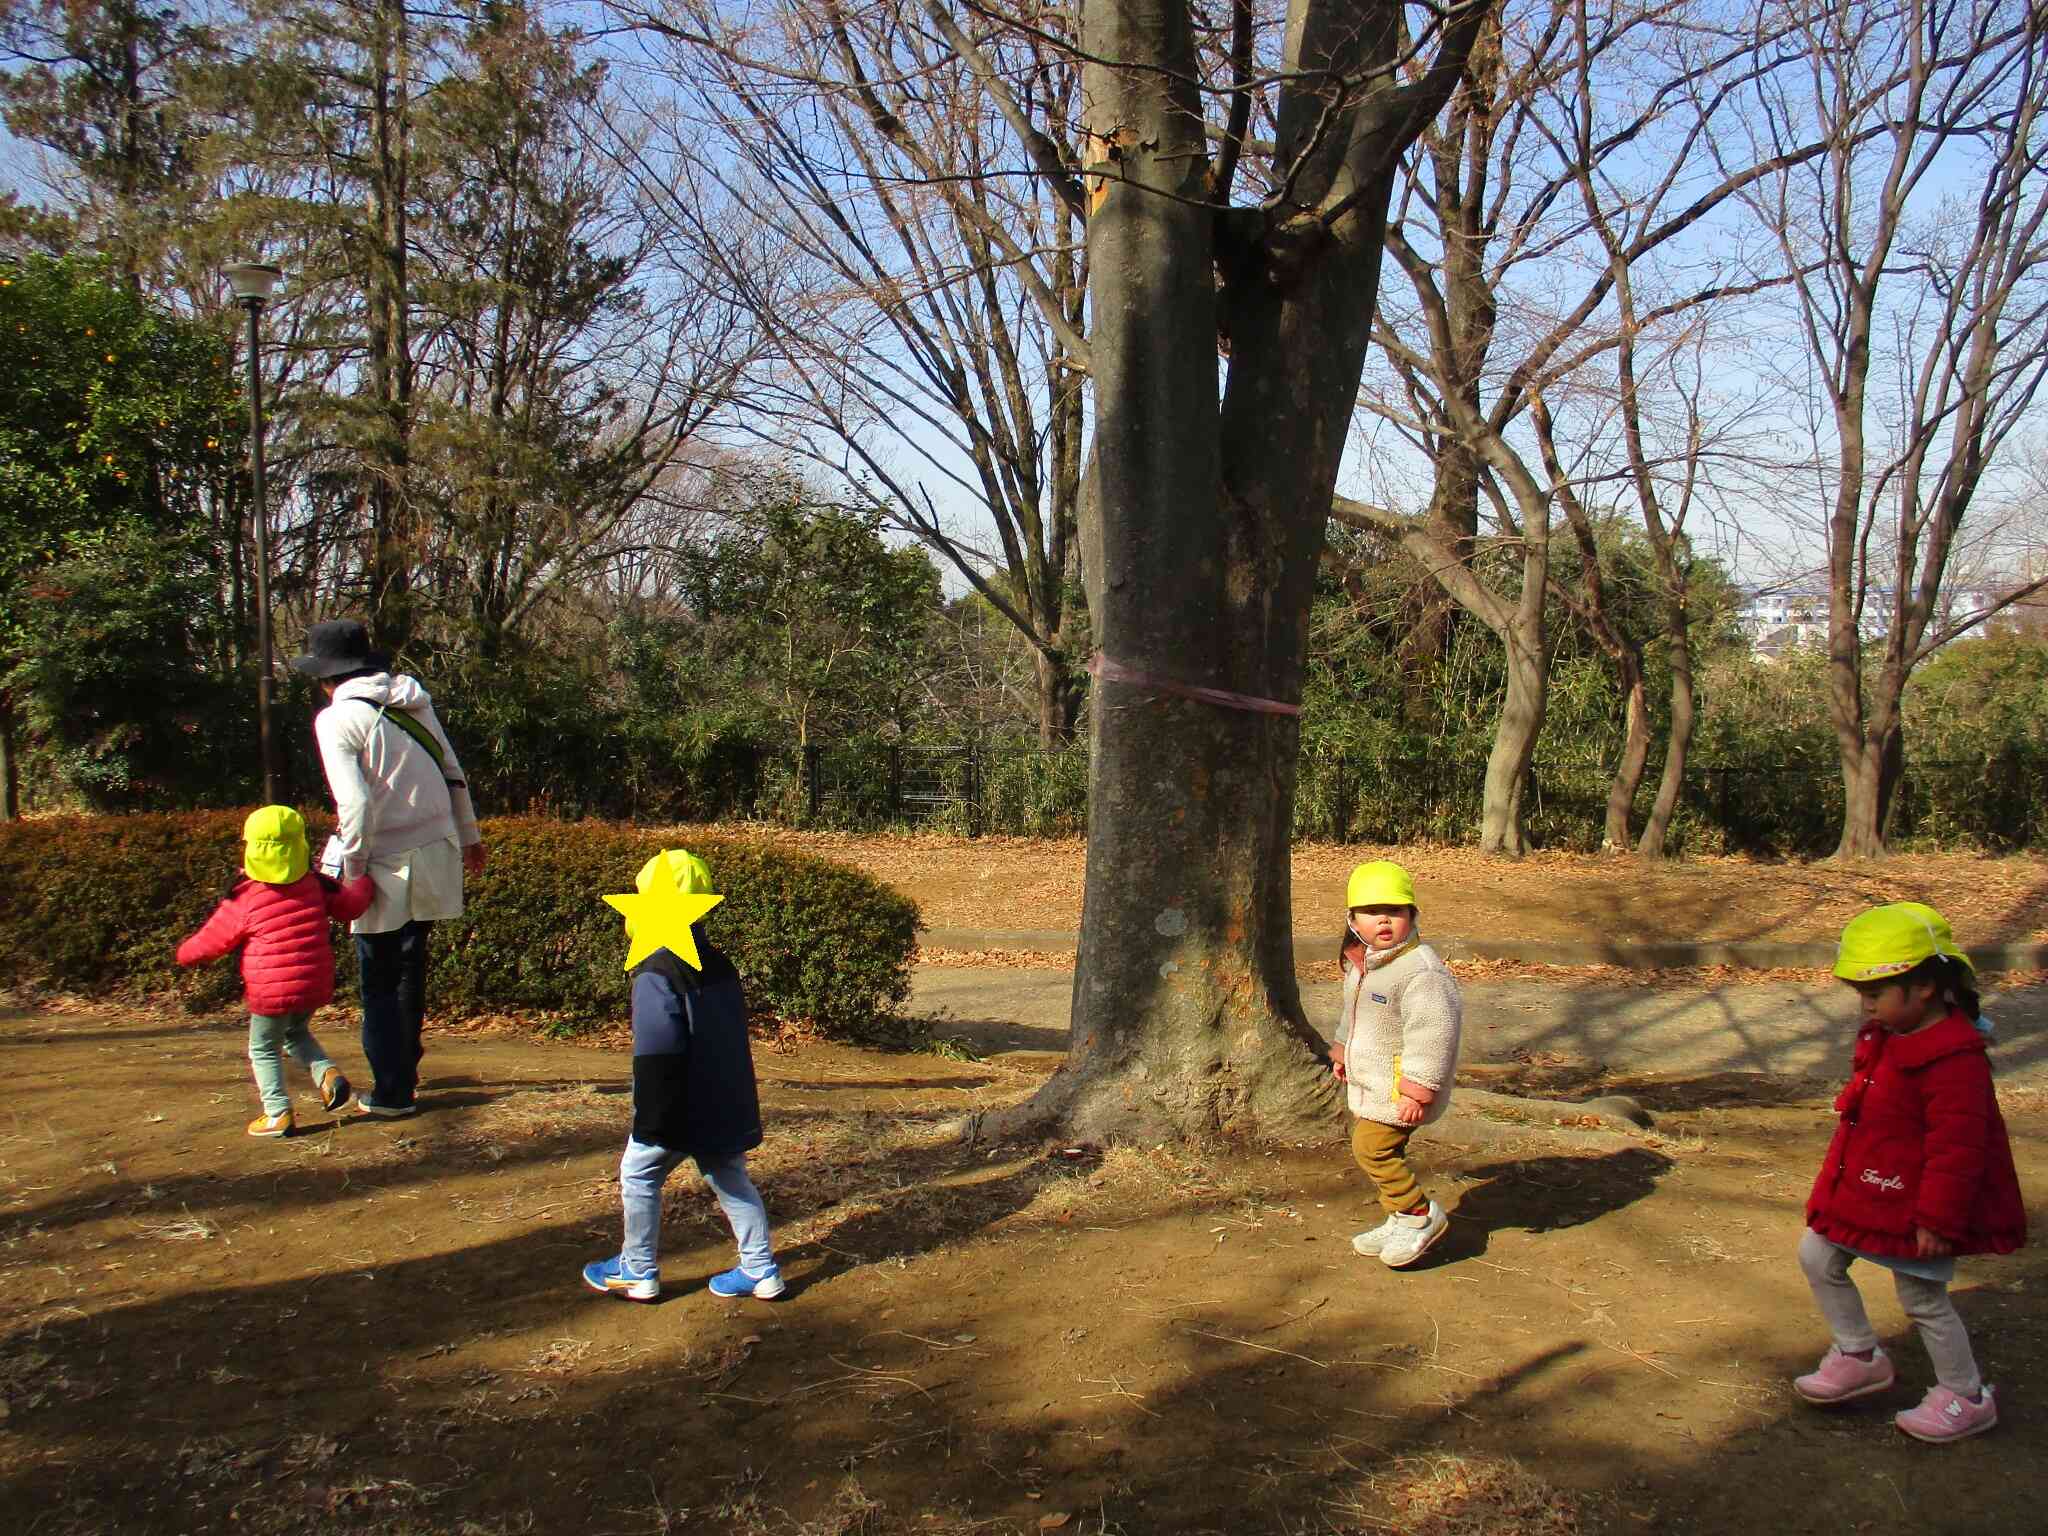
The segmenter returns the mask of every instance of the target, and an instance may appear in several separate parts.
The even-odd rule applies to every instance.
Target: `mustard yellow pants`
[[[1412,1210],[1423,1198],[1417,1181],[1405,1158],[1406,1148],[1417,1127],[1386,1124],[1375,1120],[1359,1118],[1354,1121],[1351,1137],[1352,1152],[1357,1163],[1374,1183],[1383,1209],[1391,1214]]]

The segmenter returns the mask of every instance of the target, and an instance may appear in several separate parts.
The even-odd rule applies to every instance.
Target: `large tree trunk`
[[[1844,755],[1842,762],[1845,801],[1843,830],[1834,856],[1838,859],[1857,859],[1878,857],[1883,854],[1883,792],[1879,770],[1879,754],[1865,750],[1852,755]]]
[[[1836,732],[1844,789],[1844,821],[1834,859],[1881,858],[1886,852],[1894,795],[1903,772],[1902,700],[1909,664],[1897,625],[1886,637],[1882,659],[1874,669],[1867,669],[1861,641],[1848,606],[1838,592],[1833,602],[1829,651],[1829,709]],[[1839,568],[1835,574],[1836,583],[1846,586],[1846,579]]]
[[[1038,742],[1041,750],[1053,751],[1071,746],[1085,693],[1083,679],[1074,670],[1064,653],[1054,656],[1042,651],[1034,651],[1034,661],[1038,711]]]
[[[1088,857],[1069,1058],[1034,1100],[997,1118],[998,1132],[1055,1126],[1077,1138],[1300,1134],[1329,1130],[1340,1096],[1302,1011],[1293,963],[1289,850],[1299,726],[1291,715],[1190,698],[1161,683],[1219,688],[1269,701],[1299,700],[1307,606],[1369,328],[1390,182],[1380,174],[1284,264],[1267,245],[1221,251],[1205,185],[1206,157],[1189,16],[1178,0],[1092,0],[1085,11],[1084,52],[1094,60],[1144,60],[1156,69],[1085,68],[1091,170],[1118,178],[1093,182],[1088,232],[1098,447],[1081,525],[1091,619],[1106,664],[1092,711]],[[1330,80],[1391,57],[1393,11],[1297,5],[1288,68]],[[1310,165],[1297,186],[1306,202],[1375,156],[1327,128],[1324,100],[1305,91],[1284,100],[1275,133],[1280,160],[1301,153]],[[1228,381],[1218,409],[1216,347],[1219,328],[1230,344]],[[1340,892],[1313,895],[1335,924]]]
[[[1845,798],[1843,831],[1834,855],[1837,859],[1882,858],[1888,851],[1888,836],[1898,788],[1903,774],[1903,734],[1895,724],[1877,731],[1874,738],[1855,754],[1844,753],[1842,766]]]
[[[1529,851],[1523,820],[1523,803],[1530,767],[1546,713],[1549,657],[1546,645],[1530,645],[1523,636],[1511,632],[1506,641],[1507,689],[1485,776],[1480,852],[1518,857]]]
[[[1650,733],[1641,658],[1633,647],[1624,645],[1615,659],[1620,670],[1625,712],[1625,730],[1621,754],[1610,784],[1601,852],[1615,854],[1627,852],[1630,842],[1630,816],[1648,757]]]
[[[1412,720],[1427,720],[1435,714],[1434,673],[1448,656],[1459,606],[1434,572],[1427,572],[1402,598],[1402,618],[1408,623],[1399,650],[1405,714]],[[1476,456],[1457,439],[1445,439],[1435,465],[1432,496],[1423,521],[1426,533],[1462,561],[1471,556],[1477,532],[1480,465]]]
[[[1668,832],[1683,787],[1696,709],[1689,636],[1684,609],[1675,605],[1669,624],[1671,680],[1669,733],[1659,787],[1638,845],[1638,854],[1649,859],[1666,857]]]

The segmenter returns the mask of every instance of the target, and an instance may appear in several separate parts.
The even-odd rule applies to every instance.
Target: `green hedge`
[[[239,871],[241,811],[176,815],[56,818],[0,825],[0,984],[31,983],[102,996],[173,990],[197,1007],[222,1007],[238,997],[238,971],[227,963],[181,973],[172,956],[179,941],[199,926]],[[436,932],[428,996],[436,1011],[534,1010],[553,1014],[568,1028],[624,1019],[629,997],[622,921],[600,896],[632,889],[633,874],[662,841],[642,829],[606,823],[502,818],[484,823],[489,867],[469,883],[466,915]],[[707,933],[740,967],[752,1006],[838,1034],[859,1034],[906,998],[919,912],[912,901],[853,868],[745,838],[692,837],[688,846],[707,860],[726,899],[707,919]],[[345,992],[354,982],[343,943],[338,974]],[[328,831],[324,819],[311,828],[316,850]]]

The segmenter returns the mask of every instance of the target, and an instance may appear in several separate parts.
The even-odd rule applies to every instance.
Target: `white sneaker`
[[[1375,1228],[1357,1233],[1351,1240],[1354,1250],[1362,1256],[1377,1257],[1381,1255],[1386,1245],[1397,1229],[1393,1218],[1390,1214]]]
[[[1416,1215],[1396,1214],[1388,1219],[1394,1229],[1380,1250],[1380,1258],[1389,1268],[1401,1268],[1414,1264],[1443,1236],[1448,1226],[1448,1216],[1432,1198],[1424,1213]]]

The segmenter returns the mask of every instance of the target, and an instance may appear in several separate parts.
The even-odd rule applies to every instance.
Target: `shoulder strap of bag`
[[[377,708],[377,722],[392,724],[427,752],[449,788],[466,788],[466,782],[447,776],[445,755],[439,743],[425,726],[405,711],[391,713],[388,704]]]

